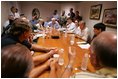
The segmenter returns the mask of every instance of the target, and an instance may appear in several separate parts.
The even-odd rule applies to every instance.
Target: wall
[[[22,13],[26,14],[27,16],[31,21],[32,17],[32,12],[33,8],[38,8],[40,12],[40,14],[42,18],[49,17],[52,15],[54,10],[57,9],[57,10],[60,15],[60,4],[56,3],[47,2],[35,1],[36,2],[30,1],[22,1],[24,2],[20,2]]]
[[[64,9],[65,11],[66,16],[68,16],[69,11],[70,13],[70,8],[73,8],[73,12],[75,12],[77,9],[77,5],[80,3],[77,2],[75,3],[62,3],[61,6],[61,13]]]
[[[2,29],[4,28],[2,27],[4,23],[8,18],[8,16],[10,4],[6,2],[1,2],[1,6],[2,4],[1,9],[1,31],[3,31]],[[3,32],[1,32],[1,33],[2,33]]]
[[[84,22],[85,20],[87,27],[88,25],[88,29],[89,27],[91,31],[91,36],[93,36],[93,28],[94,24],[99,23],[97,22],[102,22],[102,20],[104,9],[111,8],[117,8],[117,1],[84,1],[80,3],[79,3],[78,7],[78,11],[80,11],[82,16],[83,16]],[[90,11],[91,6],[93,5],[97,5],[98,4],[102,4],[102,8],[100,20],[93,20],[89,19]],[[109,31],[113,31],[117,32],[117,29],[107,27],[106,30]]]

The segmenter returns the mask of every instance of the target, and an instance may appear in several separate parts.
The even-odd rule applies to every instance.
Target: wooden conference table
[[[64,65],[62,67],[64,68],[68,63],[68,51],[70,44],[70,36],[73,34],[67,34],[67,37],[64,36],[64,34],[61,34],[59,39],[52,39],[51,37],[49,38],[44,38],[40,37],[37,42],[37,44],[41,45],[39,46],[50,47],[56,47],[60,49],[63,48],[64,50],[63,56],[64,60]],[[78,46],[77,46],[76,42],[80,41],[84,41],[78,38],[75,38],[75,42],[73,46],[76,48],[76,59],[74,63],[75,63],[73,67],[73,74],[77,72],[80,72],[82,70],[80,69],[76,70],[76,68],[80,68],[82,60],[83,57],[85,53],[89,53],[89,50],[87,49],[83,49]],[[89,59],[87,69],[89,72],[95,72],[95,70],[91,64]],[[49,70],[46,71],[39,76],[40,77],[44,78],[48,78],[49,72]],[[42,53],[37,52],[33,55],[38,55]]]

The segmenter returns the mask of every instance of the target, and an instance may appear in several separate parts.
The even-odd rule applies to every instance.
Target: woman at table
[[[94,28],[94,35],[92,39],[92,40],[98,35],[102,32],[106,30],[106,26],[102,23],[99,23],[95,24],[93,28]]]

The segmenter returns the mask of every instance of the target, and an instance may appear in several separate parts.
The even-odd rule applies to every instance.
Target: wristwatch
[[[73,70],[73,68],[71,64],[69,64],[65,67],[72,70]]]

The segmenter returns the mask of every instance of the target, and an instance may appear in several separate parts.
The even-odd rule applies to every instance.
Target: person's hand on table
[[[58,59],[56,58],[51,58],[50,61],[50,68],[52,69],[56,68],[56,63],[57,65]]]
[[[57,49],[57,47],[51,47],[49,48],[45,48],[45,49],[48,53],[49,51]]]
[[[77,34],[76,33],[75,37],[81,39],[82,37]]]
[[[48,59],[45,63],[45,66],[46,64],[49,68],[50,66],[50,65],[53,60],[53,58]]]
[[[49,77],[52,78],[57,78],[57,67],[58,63],[56,62],[58,62],[58,58],[51,58],[50,65],[50,69],[51,69]]]
[[[58,54],[58,49],[56,48],[57,49],[50,50],[49,55],[50,53],[50,57],[51,57],[55,54]]]

